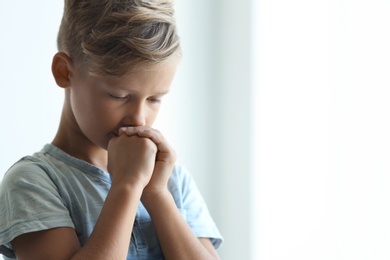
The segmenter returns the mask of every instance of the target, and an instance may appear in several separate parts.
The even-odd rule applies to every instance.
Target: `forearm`
[[[72,259],[126,259],[130,242],[131,235],[134,221],[139,201],[142,193],[142,189],[135,186],[133,187],[123,185],[119,187],[112,187],[108,194],[95,227],[87,242],[77,253]]]
[[[157,196],[149,195],[143,195],[142,200],[153,221],[159,242],[165,258],[171,260],[180,259],[219,259],[216,252],[211,252],[205,247],[202,244],[192,231],[183,217],[180,213],[175,203],[171,194],[167,191]]]

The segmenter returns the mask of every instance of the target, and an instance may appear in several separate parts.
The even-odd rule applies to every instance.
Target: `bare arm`
[[[130,192],[123,188],[115,189],[114,187],[109,193],[95,228],[84,247],[81,248],[74,228],[59,228],[43,231],[25,234],[13,239],[12,244],[15,252],[18,259],[125,259],[129,245],[132,228],[132,221],[134,221],[138,203],[136,196],[140,197],[140,192],[135,190]]]
[[[123,135],[110,142],[109,149],[109,170],[112,177],[112,185],[105,202],[95,227],[91,235],[83,247],[80,246],[75,230],[70,228],[59,228],[43,231],[25,234],[14,239],[12,243],[15,253],[18,259],[108,259],[125,259],[127,255],[134,220],[143,189],[149,181],[153,170],[156,151],[156,146],[148,138],[130,137]],[[129,163],[134,166],[129,171],[127,166]],[[128,158],[133,158],[130,162]]]
[[[208,238],[197,238],[180,213],[176,205],[172,196],[167,187],[167,183],[175,163],[176,157],[175,153],[161,134],[157,130],[146,127],[140,128],[130,128],[125,132],[129,135],[135,134],[144,137],[148,137],[156,144],[158,149],[155,166],[152,177],[148,185],[144,189],[142,197],[142,201],[153,221],[156,230],[157,236],[165,258],[170,260],[175,259],[181,260],[182,259],[219,259],[218,255],[211,242]]]
[[[144,194],[142,200],[145,206],[152,218],[165,259],[205,259],[219,259],[216,251],[208,238],[202,238],[198,239],[194,234],[177,208],[171,194],[167,191],[160,194]]]

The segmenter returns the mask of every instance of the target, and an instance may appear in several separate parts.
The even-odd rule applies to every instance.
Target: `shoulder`
[[[203,203],[203,199],[192,175],[187,168],[180,164],[176,164],[172,172],[170,179],[168,183],[168,188],[173,196],[176,203],[179,208],[192,207],[194,204]]]
[[[195,185],[193,178],[193,177],[186,167],[178,163],[174,166],[168,183],[168,187],[171,189],[176,188],[174,189],[179,189],[181,193],[185,192],[185,190],[191,188],[191,186]]]
[[[2,186],[8,186],[14,184],[19,184],[24,181],[30,182],[34,180],[37,181],[41,178],[47,177],[47,173],[49,172],[49,165],[43,160],[35,156],[26,156],[21,159],[11,166],[7,172],[6,172],[2,181]]]
[[[192,177],[190,173],[187,168],[182,165],[178,163],[176,163],[172,171],[171,175],[171,179],[180,180],[192,179]]]
[[[59,173],[47,157],[44,152],[38,152],[31,156],[26,156],[22,158],[9,168],[9,169],[5,174],[0,184],[0,200],[4,205],[1,207],[5,207],[6,204],[11,204],[7,207],[15,206],[19,203],[23,204],[27,200],[36,202],[53,198],[57,204],[60,202],[56,201],[61,197],[62,190]]]
[[[61,195],[57,185],[53,180],[53,171],[48,161],[34,155],[24,157],[14,164],[6,173],[0,185],[0,220],[0,248],[0,252],[14,257],[10,241],[23,234],[59,227],[75,227],[70,217],[68,209]]]
[[[26,156],[14,164],[5,174],[0,184],[0,201],[9,201],[5,198],[13,198],[11,202],[14,203],[17,199],[21,201],[31,197],[31,198],[40,194],[44,197],[49,195],[47,193],[57,194],[58,190],[53,177],[54,171],[50,169],[50,165],[40,158],[33,156]]]

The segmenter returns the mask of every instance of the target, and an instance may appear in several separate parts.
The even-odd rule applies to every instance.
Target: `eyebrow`
[[[129,94],[133,94],[137,95],[138,93],[138,91],[134,90],[130,90],[125,87],[118,87],[117,90],[125,92]],[[157,95],[162,96],[168,94],[170,91],[170,89],[163,91],[154,93],[153,95]]]
[[[165,95],[169,93],[170,91],[171,90],[166,90],[168,91],[158,92],[157,95]]]

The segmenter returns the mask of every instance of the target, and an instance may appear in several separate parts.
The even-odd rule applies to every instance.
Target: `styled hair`
[[[90,74],[100,76],[107,75],[122,76],[141,66],[153,66],[168,60],[172,55],[180,53],[180,45],[175,20],[172,0],[65,0],[64,12],[57,39],[58,50],[67,53],[79,69],[87,69]]]

